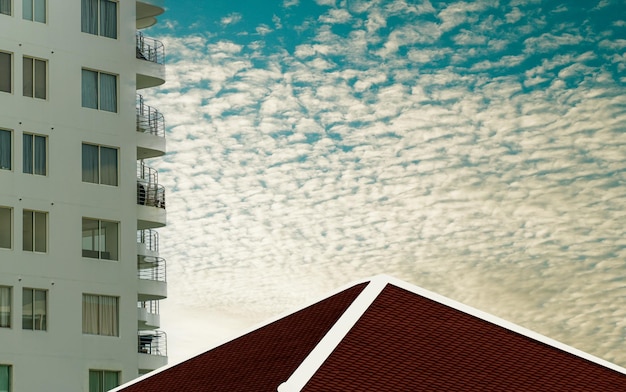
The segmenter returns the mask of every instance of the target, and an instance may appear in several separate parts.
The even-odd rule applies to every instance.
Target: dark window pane
[[[99,172],[98,168],[99,156],[99,150],[98,146],[87,144],[82,144],[82,181],[85,182],[95,183],[99,183]]]
[[[25,57],[23,59],[23,96],[33,97],[33,59]]]
[[[98,73],[93,71],[86,70],[82,70],[82,106],[84,107],[98,109]]]
[[[23,172],[31,174],[33,173],[33,135],[27,134],[23,134]]]
[[[35,98],[46,99],[47,95],[47,81],[46,62],[42,60],[34,60],[35,70],[35,90],[34,94]]]
[[[12,73],[11,54],[2,52],[0,52],[0,91],[9,93],[12,91],[11,87]]]

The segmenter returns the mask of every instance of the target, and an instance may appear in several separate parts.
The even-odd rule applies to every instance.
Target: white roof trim
[[[384,288],[388,284],[401,288],[418,295],[473,316],[553,347],[626,375],[626,369],[617,365],[557,341],[515,324],[430,291],[400,280],[384,275],[379,275],[370,279],[370,283],[357,298],[344,314],[296,370],[289,379],[278,387],[277,392],[297,392],[301,390],[326,360],[340,342],[369,307]]]
[[[300,391],[331,354],[339,343],[344,339],[347,334],[379,295],[387,284],[387,280],[377,277],[372,280],[346,310],[337,321],[289,378],[289,379],[278,387],[278,392],[285,392]]]

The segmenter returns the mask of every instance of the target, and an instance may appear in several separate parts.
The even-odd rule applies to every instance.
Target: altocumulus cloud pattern
[[[308,301],[357,278],[386,273],[494,314],[621,365],[626,365],[626,68],[626,25],[624,1],[381,1],[289,0],[207,5],[190,22],[170,20],[170,28],[151,31],[167,45],[169,83],[146,95],[146,101],[167,114],[169,155],[157,164],[168,193],[168,227],[161,230],[169,269],[171,307],[190,307],[198,315],[209,312],[217,318],[203,321],[202,330],[219,329],[220,315],[249,325]],[[204,335],[198,350],[213,343]]]

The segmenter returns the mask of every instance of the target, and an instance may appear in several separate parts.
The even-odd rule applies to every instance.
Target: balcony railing
[[[150,229],[143,230],[137,230],[137,243],[144,244],[147,250],[158,253],[159,249],[159,236],[158,232]]]
[[[165,52],[163,43],[155,39],[146,37],[140,32],[137,32],[136,37],[136,58],[152,62],[163,65],[165,61]]]
[[[164,331],[138,331],[138,352],[144,354],[154,355],[161,356],[167,356],[167,337]]]
[[[162,186],[157,184],[153,184],[139,180],[137,182],[137,204],[140,205],[151,206],[165,209],[165,188]]]
[[[145,256],[140,259],[138,257],[138,267],[137,271],[139,279],[144,280],[157,281],[162,282],[166,282],[166,262],[164,258],[158,257],[149,256]]]
[[[159,313],[159,301],[155,300],[150,300],[152,301],[138,301],[137,304],[138,308],[143,309],[144,309],[150,314],[154,314],[158,315]]]
[[[136,128],[137,132],[146,133],[161,137],[165,137],[165,126],[164,117],[162,113],[150,106],[145,104],[143,96],[137,93],[136,118]]]
[[[158,171],[146,165],[142,159],[137,166],[137,177],[138,179],[151,184],[158,184]]]

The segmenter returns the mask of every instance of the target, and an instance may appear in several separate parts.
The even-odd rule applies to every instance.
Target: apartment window
[[[4,92],[11,93],[12,91],[12,54],[5,52],[0,52],[0,92]],[[0,0],[0,9],[2,9],[2,0]]]
[[[118,326],[119,322],[118,319],[119,315],[118,308],[119,297],[87,294],[83,294],[83,316],[82,321],[84,334],[90,334],[108,336],[119,336]]]
[[[26,330],[39,330],[43,331],[47,330],[47,291],[39,289],[23,288],[22,309],[22,328]]]
[[[83,143],[82,146],[82,181],[86,182],[116,186],[118,185],[118,152],[117,148],[107,147]]]
[[[120,372],[116,371],[102,370],[89,370],[89,392],[105,392],[119,386],[119,380]]]
[[[10,392],[12,391],[11,378],[11,366],[9,365],[0,364],[0,392]]]
[[[11,328],[11,312],[12,304],[11,287],[4,286],[0,286],[0,328]],[[0,382],[0,387],[3,385]],[[0,392],[2,391],[1,387]]]
[[[38,135],[23,133],[23,173],[41,175],[46,175],[47,159],[47,137]]]
[[[23,210],[23,251],[46,252],[47,250],[47,213],[45,212],[28,210]]]
[[[10,249],[12,244],[12,209],[7,207],[0,207],[0,248]]]
[[[105,0],[81,0],[81,31],[87,33],[117,39],[117,1]]]
[[[11,15],[11,1],[13,0],[0,0],[0,14]],[[4,392],[1,390],[0,388],[0,392]]]
[[[37,22],[46,23],[46,12],[47,0],[23,0],[23,19]]]
[[[114,222],[94,219],[82,218],[82,256],[85,257],[109,260],[118,260],[119,222]]]
[[[117,76],[112,74],[97,71],[82,69],[82,107],[97,109],[112,112],[117,112]]]
[[[11,170],[12,164],[12,131],[4,129],[0,129],[0,170]]]
[[[28,57],[23,57],[23,96],[32,97],[42,99],[47,99],[47,63],[45,60]]]

